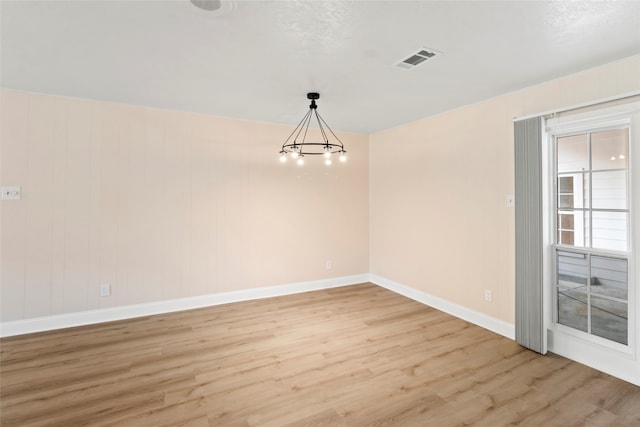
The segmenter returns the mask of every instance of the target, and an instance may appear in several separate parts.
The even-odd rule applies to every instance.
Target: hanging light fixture
[[[320,115],[317,111],[317,106],[315,101],[320,97],[319,93],[311,92],[307,94],[307,99],[311,100],[309,110],[283,144],[280,153],[280,158],[281,162],[286,162],[288,157],[295,159],[298,165],[303,165],[305,156],[323,155],[326,165],[331,165],[333,156],[337,156],[341,162],[345,162],[347,158],[343,143],[339,139]],[[306,139],[310,123],[314,116],[317,121],[322,138],[322,142],[306,142]],[[329,142],[327,131],[335,138],[336,142]]]

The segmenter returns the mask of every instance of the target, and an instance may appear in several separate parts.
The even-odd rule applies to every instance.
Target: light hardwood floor
[[[453,426],[472,425],[493,427],[507,425],[550,426],[640,426],[640,388],[555,355],[540,356],[503,337],[368,283],[340,288],[64,330],[1,339],[1,426],[69,426],[76,425],[161,426],[219,426]]]

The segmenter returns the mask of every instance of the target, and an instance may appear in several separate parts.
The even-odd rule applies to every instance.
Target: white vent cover
[[[441,52],[428,48],[421,48],[402,59],[394,64],[394,66],[403,69],[407,70],[412,69],[425,62],[430,59],[432,59],[441,54]]]

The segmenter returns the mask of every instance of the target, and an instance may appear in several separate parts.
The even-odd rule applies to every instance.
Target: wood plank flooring
[[[90,326],[2,339],[0,366],[0,420],[2,426],[346,426],[562,426],[640,426],[640,388],[555,355],[539,356],[500,336],[376,286],[365,284]]]

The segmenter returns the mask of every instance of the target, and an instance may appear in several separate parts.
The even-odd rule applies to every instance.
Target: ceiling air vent
[[[421,48],[411,54],[407,57],[395,63],[394,66],[403,69],[412,69],[426,61],[435,57],[441,54],[441,53],[432,49],[425,48]]]

